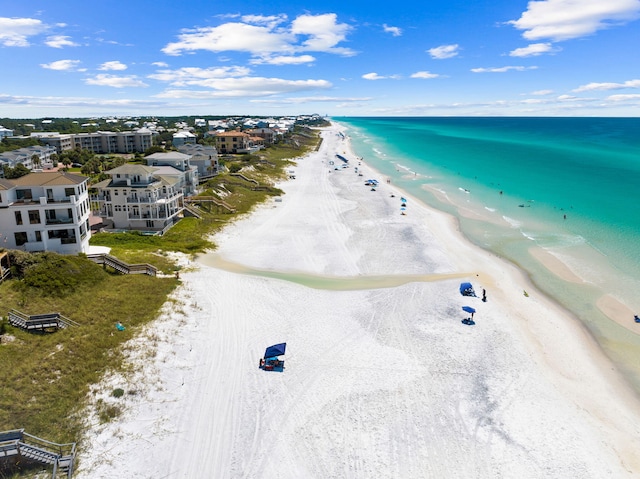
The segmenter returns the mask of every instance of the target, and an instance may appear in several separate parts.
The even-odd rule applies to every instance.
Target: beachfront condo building
[[[135,131],[118,132],[102,131],[91,133],[67,134],[62,135],[58,133],[43,133],[33,134],[42,142],[51,146],[55,147],[58,153],[69,150],[76,149],[80,149],[90,151],[97,154],[120,153],[142,153],[152,146],[152,131],[146,128],[142,128]]]
[[[251,139],[251,135],[240,131],[223,131],[225,132],[208,133],[210,136],[213,135],[217,151],[221,154],[227,154],[250,153],[256,150],[256,149]]]
[[[162,233],[179,221],[183,211],[183,185],[186,180],[179,170],[168,166],[160,167],[142,165],[126,164],[105,172],[110,178],[93,186],[95,193],[90,196],[94,215],[101,217],[107,230],[121,230],[146,232],[155,234]],[[173,169],[172,174],[162,174],[164,169]]]
[[[0,179],[0,246],[9,249],[17,249],[31,252],[52,251],[64,254],[88,253],[89,249],[89,240],[91,235],[89,218],[90,214],[90,207],[88,191],[88,177],[76,174],[57,172],[37,172],[15,179]]]

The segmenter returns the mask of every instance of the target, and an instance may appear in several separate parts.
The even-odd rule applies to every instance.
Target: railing
[[[27,331],[45,331],[53,328],[58,329],[63,329],[72,326],[79,326],[79,324],[62,315],[58,312],[33,315],[28,315],[12,308],[8,313],[9,324]]]
[[[259,186],[259,182],[257,180],[249,178],[240,173],[232,173],[229,175],[239,177],[249,182],[251,182],[258,186]]]
[[[216,205],[225,209],[231,213],[234,213],[236,210],[225,202],[215,197],[209,196],[199,196],[195,197],[190,197],[184,199],[185,204],[192,203],[212,203]]]
[[[16,457],[22,461],[26,460],[53,467],[51,479],[56,479],[58,473],[62,473],[68,478],[72,477],[76,451],[76,443],[59,444],[25,433],[23,428],[22,429],[0,432],[0,459]]]
[[[73,218],[69,218],[59,219],[61,218],[51,219],[47,218],[45,224],[48,225],[67,224],[71,224],[75,223]]]
[[[1,283],[10,276],[11,272],[11,270],[7,268],[1,268],[0,271],[0,283]]]
[[[122,274],[146,274],[152,276],[156,276],[158,271],[155,266],[148,264],[129,264],[124,262],[113,256],[106,254],[88,254],[87,258],[96,263],[104,266],[108,266]]]

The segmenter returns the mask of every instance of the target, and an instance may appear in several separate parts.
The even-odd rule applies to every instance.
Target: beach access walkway
[[[26,464],[41,465],[52,468],[51,479],[59,477],[72,477],[76,451],[76,443],[60,444],[51,442],[26,433],[23,428],[0,432],[0,470],[17,468],[18,464],[22,465]]]

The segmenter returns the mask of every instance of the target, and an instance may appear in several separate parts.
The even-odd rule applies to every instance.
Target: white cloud
[[[156,96],[160,98],[207,98],[230,97],[254,97],[265,96],[302,91],[331,88],[332,84],[325,80],[287,80],[275,78],[253,77],[246,77],[242,78],[224,78],[203,80],[196,83],[199,85],[212,89],[214,91],[174,90],[168,90]],[[188,84],[195,84],[196,82],[191,82]]]
[[[621,94],[617,95],[610,95],[607,99],[607,100],[616,102],[632,100],[640,100],[640,94]]]
[[[165,62],[153,62],[152,65],[155,66],[165,68],[169,66],[169,64]]]
[[[309,15],[302,15],[297,17],[292,23],[291,28],[291,32],[296,35],[307,35],[309,38],[302,43],[301,49],[305,51],[314,51],[338,53],[347,56],[355,54],[351,50],[346,48],[336,47],[337,44],[346,39],[346,35],[351,29],[350,25],[336,23],[337,18],[336,14]]]
[[[251,25],[240,23],[228,23],[215,27],[211,27],[185,31],[179,37],[178,42],[168,44],[161,50],[167,55],[179,55],[185,52],[191,52],[201,50],[216,52],[229,51],[242,51],[257,55],[267,55],[273,52],[293,52],[292,46],[293,36],[285,32],[272,32],[268,27]]]
[[[443,45],[426,50],[431,56],[432,58],[437,59],[445,59],[454,57],[458,55],[459,51],[459,44],[451,44],[449,45]]]
[[[427,71],[421,71],[414,73],[410,76],[411,78],[426,79],[428,79],[437,78],[441,76],[438,74],[431,73]]]
[[[119,61],[109,61],[101,64],[98,68],[98,70],[107,71],[119,71],[126,70],[128,66],[124,64]]]
[[[537,69],[537,66],[532,66],[528,67],[522,66],[506,66],[502,67],[482,68],[472,68],[471,71],[475,73],[502,73],[510,71],[519,71],[532,70]]]
[[[400,79],[399,75],[396,75],[382,76],[374,72],[373,72],[362,75],[362,78],[368,80],[373,80],[392,79]]]
[[[261,15],[245,15],[241,17],[242,21],[248,23],[266,25],[271,29],[282,23],[286,21],[288,17],[286,14],[280,14],[278,15],[265,16]]]
[[[82,62],[79,60],[59,60],[46,64],[39,64],[42,68],[60,71],[73,71],[77,69],[77,66]]]
[[[154,74],[148,75],[148,78],[160,81],[167,82],[173,86],[198,85],[200,81],[210,79],[223,79],[233,77],[246,77],[251,71],[245,67],[224,67],[208,68],[186,67],[175,70],[161,70]]]
[[[250,63],[255,65],[258,64],[285,65],[291,65],[311,63],[315,61],[315,57],[308,55],[302,55],[298,56],[292,55],[283,55],[279,56],[268,57],[258,58],[254,58]]]
[[[170,43],[161,50],[168,55],[179,55],[200,50],[215,52],[232,51],[246,52],[258,58],[268,58],[273,54],[284,56],[306,51],[329,52],[347,56],[354,53],[349,49],[336,46],[344,40],[351,27],[346,24],[338,24],[336,14],[324,14],[322,15],[302,15],[293,20],[288,28],[279,25],[286,20],[286,16],[269,17],[255,16],[243,16],[244,23],[237,22],[225,23],[219,26],[184,30],[177,42]]]
[[[28,37],[37,35],[47,30],[48,26],[42,23],[40,20],[28,18],[14,18],[0,17],[0,45],[11,47],[25,47],[29,46]]]
[[[547,89],[545,90],[539,90],[531,92],[532,95],[543,96],[552,94],[555,91]]]
[[[347,103],[356,102],[369,101],[373,99],[369,97],[352,98],[344,97],[314,96],[316,97],[296,97],[277,99],[255,99],[249,100],[253,103],[272,104],[300,104],[318,102],[324,102],[328,103],[335,102]]]
[[[529,1],[527,9],[518,20],[507,22],[520,30],[524,30],[523,37],[529,40],[549,39],[553,41],[559,41],[577,38],[592,34],[599,30],[618,24],[622,24],[638,18],[640,11],[640,0],[540,0],[538,1]]]
[[[586,85],[583,85],[573,90],[574,92],[578,92],[598,90],[610,90],[630,88],[640,88],[640,79],[636,79],[632,80],[629,80],[622,83],[590,83]]]
[[[526,47],[518,48],[510,52],[508,56],[518,57],[522,57],[537,56],[546,53],[554,52],[560,49],[555,48],[549,43],[535,43],[529,45]]]
[[[122,77],[106,74],[99,74],[94,77],[85,79],[85,83],[89,85],[106,86],[117,88],[134,87],[145,87],[149,86],[140,80],[135,76],[128,76]]]
[[[72,47],[79,46],[79,44],[71,41],[69,36],[57,35],[55,36],[49,36],[45,42],[46,45],[50,47],[55,48]]]
[[[402,31],[399,27],[389,26],[387,24],[383,24],[383,29],[385,33],[390,33],[394,36],[400,36],[402,35]]]

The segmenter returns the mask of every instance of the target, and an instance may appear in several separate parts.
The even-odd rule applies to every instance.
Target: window
[[[27,233],[25,232],[16,232],[14,233],[15,241],[17,246],[21,246],[25,244],[27,241]]]
[[[68,197],[74,195],[75,195],[75,189],[73,188],[65,188],[65,196]]]
[[[42,240],[41,232],[39,231],[35,231],[35,235],[36,239],[37,242],[41,242]]]
[[[29,216],[29,220],[30,224],[39,224],[40,222],[40,214],[39,210],[29,210],[28,214]]]
[[[21,211],[15,211],[16,226],[17,225],[22,225],[23,223]]]
[[[29,189],[25,190],[21,190],[17,189],[16,192],[16,198],[19,200],[31,200],[32,198],[32,191]]]

